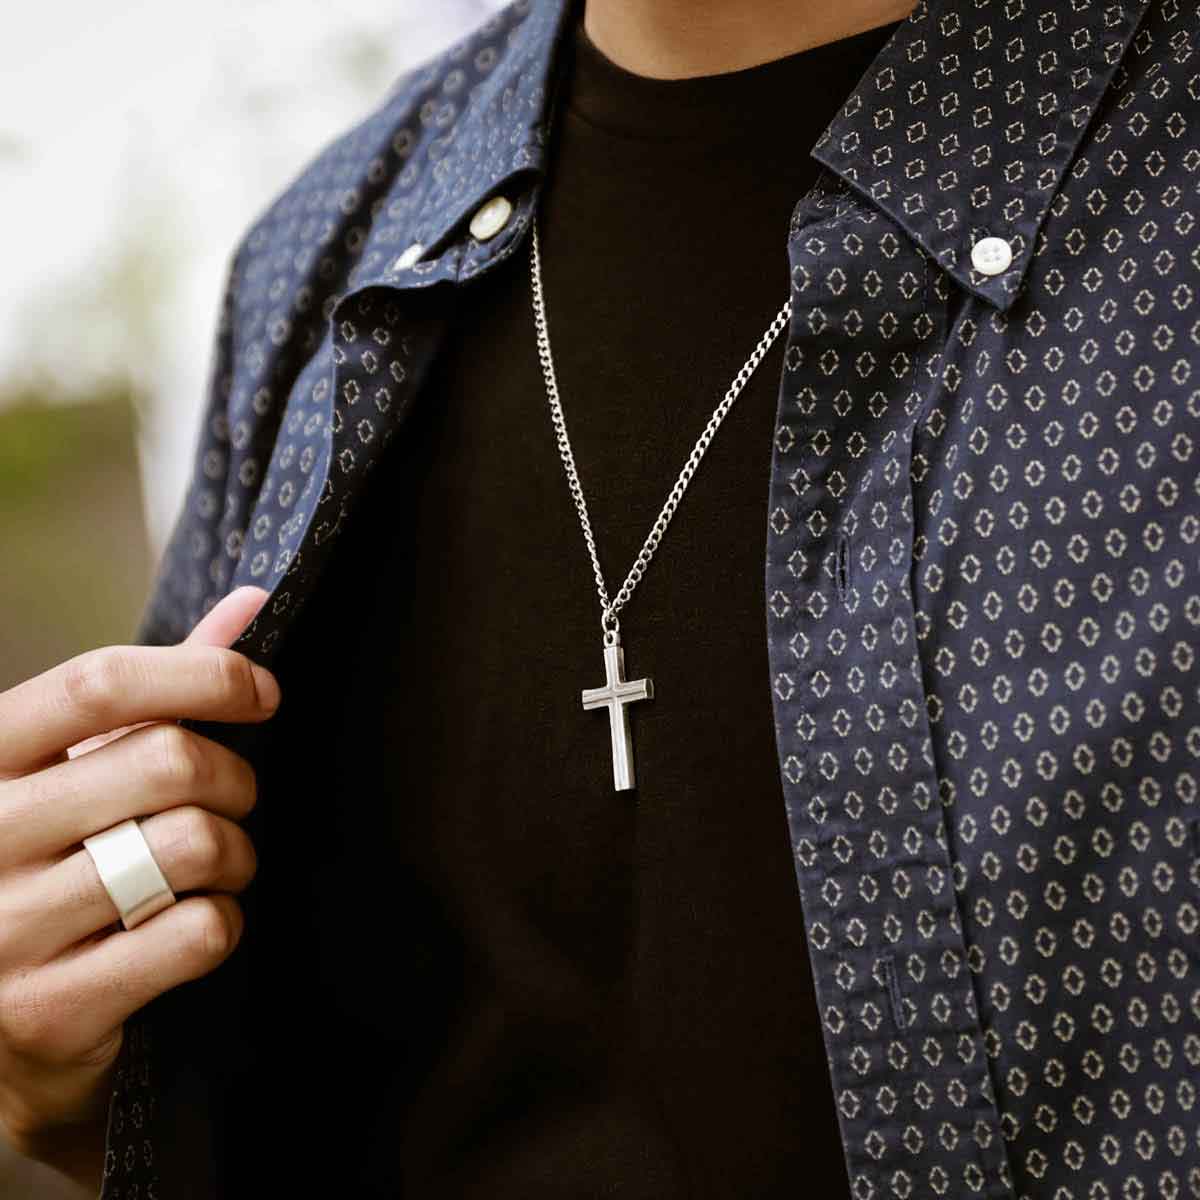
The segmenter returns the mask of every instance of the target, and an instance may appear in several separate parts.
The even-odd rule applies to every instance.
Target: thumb
[[[259,612],[269,595],[267,591],[257,586],[247,585],[238,588],[222,598],[193,628],[180,644],[198,644],[216,646],[229,646]],[[155,722],[145,721],[98,734],[78,742],[66,751],[69,759],[93,750],[130,731]]]

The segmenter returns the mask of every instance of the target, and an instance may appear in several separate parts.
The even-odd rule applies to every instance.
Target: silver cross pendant
[[[615,790],[627,790],[635,787],[631,735],[627,705],[636,700],[653,698],[653,685],[649,677],[629,682],[624,679],[624,660],[619,633],[606,629],[604,637],[604,653],[606,685],[582,690],[582,703],[585,710],[607,707],[611,734],[614,780]]]

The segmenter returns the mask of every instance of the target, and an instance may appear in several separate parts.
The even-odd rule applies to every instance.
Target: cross
[[[605,639],[604,652],[606,685],[582,690],[582,703],[585,710],[607,707],[609,714],[615,789],[626,790],[634,788],[634,775],[631,736],[627,705],[636,700],[653,698],[653,685],[649,677],[629,682],[624,679],[624,660],[619,634],[608,630]]]

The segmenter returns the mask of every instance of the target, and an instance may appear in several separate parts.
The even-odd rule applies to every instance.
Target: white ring
[[[176,898],[151,852],[137,819],[129,819],[101,832],[83,839],[83,844],[91,856],[102,881],[119,914],[125,929],[131,929],[175,902]]]

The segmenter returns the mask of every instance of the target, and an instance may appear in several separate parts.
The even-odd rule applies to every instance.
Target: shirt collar
[[[1150,0],[1077,0],[1061,5],[1034,4],[1031,0],[918,0],[808,153],[896,222],[957,284],[1004,312],[1013,304],[1034,255],[1037,237],[1055,195]],[[422,121],[430,125],[425,186],[405,200],[412,218],[408,225],[424,252],[415,267],[397,265],[398,246],[369,246],[349,279],[351,292],[375,282],[400,287],[466,279],[507,255],[528,220],[542,173],[563,45],[582,9],[582,0],[515,0],[483,27],[494,38],[500,23],[509,23],[506,49],[443,132],[437,132],[437,100],[421,87],[453,79],[453,58],[470,53],[474,41],[465,38],[447,57],[430,65],[428,81],[412,80],[396,118],[398,130],[416,96],[422,98]],[[469,234],[469,219],[486,199],[500,191],[514,202],[514,216],[500,233],[482,243]],[[1002,236],[1012,247],[1013,265],[999,275],[985,276],[971,265],[971,247],[982,236]]]

